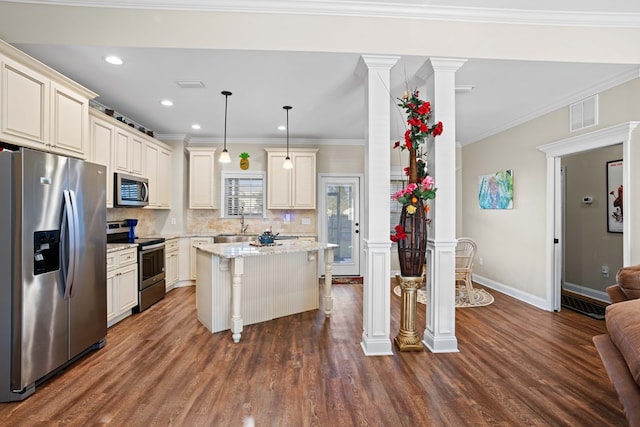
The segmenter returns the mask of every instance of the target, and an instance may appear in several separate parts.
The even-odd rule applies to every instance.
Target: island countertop
[[[300,240],[276,240],[274,245],[259,246],[252,242],[220,243],[198,245],[197,249],[222,258],[232,258],[267,255],[290,253],[316,251],[338,247],[338,245],[324,242],[320,242]]]

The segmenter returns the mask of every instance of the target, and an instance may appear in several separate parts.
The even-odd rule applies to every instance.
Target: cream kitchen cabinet
[[[107,207],[113,207],[114,189],[114,172],[120,172],[143,176],[149,179],[150,196],[149,207],[154,208],[169,209],[171,197],[171,160],[172,148],[167,145],[128,126],[96,109],[90,109],[90,148],[89,159],[96,163],[105,165],[107,169]]]
[[[107,253],[107,326],[110,327],[132,314],[132,308],[138,305],[138,278],[137,247]]]
[[[13,144],[80,158],[87,158],[89,139],[88,102],[97,95],[4,42],[0,41],[0,139]]]
[[[197,252],[196,246],[200,245],[213,243],[213,237],[191,237],[190,240],[190,280],[196,280],[197,275],[196,270],[197,270],[196,266]]]
[[[106,208],[113,208],[114,188],[114,178],[113,174],[114,152],[115,128],[110,121],[102,117],[103,113],[90,108],[90,153],[89,158],[92,162],[106,166]]]
[[[165,274],[166,290],[170,291],[179,280],[179,238],[165,240]]]
[[[171,163],[171,149],[163,147],[161,143],[151,140],[146,140],[144,148],[144,170],[143,174],[149,181],[149,208],[153,208],[170,209],[171,184],[170,179]]]
[[[130,131],[122,128],[116,127],[115,140],[114,172],[121,172],[139,176],[143,176],[143,162],[144,140],[138,136],[134,134],[135,130]]]
[[[268,160],[267,171],[267,209],[315,209],[316,205],[316,157],[317,149],[298,148],[294,151],[289,150],[289,155],[293,163],[293,169],[286,169],[282,167],[287,153],[281,149],[266,148]]]
[[[215,183],[215,148],[203,147],[188,147],[189,157],[189,209],[215,209],[218,207],[217,203]]]

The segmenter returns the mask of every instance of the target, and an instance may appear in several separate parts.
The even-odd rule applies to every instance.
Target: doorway
[[[561,291],[563,263],[562,254],[564,250],[562,214],[562,200],[561,157],[621,143],[623,148],[623,157],[625,161],[623,169],[623,186],[629,189],[630,175],[633,159],[630,153],[630,140],[632,131],[638,126],[639,122],[626,122],[618,125],[581,135],[539,146],[538,149],[546,154],[547,160],[547,248],[547,311],[559,311],[561,303]],[[623,265],[629,265],[631,254],[631,240],[629,230],[629,221],[624,221],[623,228]],[[628,191],[623,194],[623,203],[625,207],[625,218],[633,218],[633,206],[629,204]]]
[[[319,210],[318,214],[319,240],[338,245],[334,250],[333,276],[360,276],[361,245],[360,222],[360,176],[348,175],[333,176],[329,175],[320,175],[319,180]],[[320,274],[324,275],[324,260],[320,258]]]

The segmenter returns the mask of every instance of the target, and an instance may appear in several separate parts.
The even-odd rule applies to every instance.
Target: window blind
[[[264,180],[262,176],[239,176],[223,176],[223,193],[224,217],[231,217],[244,215],[246,217],[264,217]]]

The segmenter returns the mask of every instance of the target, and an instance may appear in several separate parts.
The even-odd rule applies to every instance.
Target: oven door
[[[159,244],[150,245],[141,247],[139,253],[139,290],[142,291],[144,289],[165,278],[165,243],[157,243]]]

